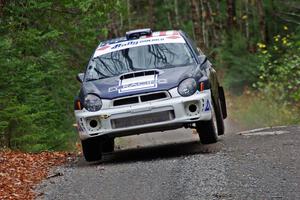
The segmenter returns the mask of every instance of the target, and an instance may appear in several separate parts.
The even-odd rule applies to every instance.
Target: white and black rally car
[[[119,137],[156,131],[161,131],[175,129],[183,127],[196,129],[199,134],[200,141],[205,144],[217,142],[218,135],[224,134],[224,125],[223,120],[227,115],[224,92],[218,81],[216,73],[212,65],[189,37],[183,31],[173,31],[153,32],[149,29],[140,29],[127,32],[125,37],[118,38],[102,42],[97,47],[87,66],[85,73],[78,74],[77,78],[82,84],[79,94],[75,101],[75,115],[84,156],[87,161],[100,160],[103,152],[110,152],[114,150],[114,138]]]

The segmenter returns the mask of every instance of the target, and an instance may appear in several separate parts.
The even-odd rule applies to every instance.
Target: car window
[[[91,59],[86,74],[86,81],[91,80],[108,77],[116,76],[127,72],[134,71],[152,69],[161,69],[175,67],[179,67],[189,65],[195,62],[192,56],[191,52],[186,43],[165,43],[163,44],[156,44],[134,47],[108,53]]]

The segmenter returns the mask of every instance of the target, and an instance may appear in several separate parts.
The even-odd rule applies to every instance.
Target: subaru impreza
[[[216,72],[211,63],[189,36],[182,31],[164,31],[154,32],[150,29],[140,29],[127,32],[125,36],[101,42],[97,47],[90,59],[84,73],[77,74],[77,78],[82,85],[74,104],[77,127],[82,146],[84,156],[87,161],[93,161],[100,160],[103,153],[114,151],[114,139],[118,137],[160,131],[170,130],[184,127],[196,129],[203,144],[216,143],[219,135],[224,134],[224,120],[227,115],[224,91],[219,82]]]

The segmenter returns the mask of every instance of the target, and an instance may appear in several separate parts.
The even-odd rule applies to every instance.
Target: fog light
[[[193,113],[194,112],[196,112],[198,107],[194,104],[190,104],[188,108],[189,108],[189,111]]]
[[[98,117],[94,117],[92,118],[87,118],[86,121],[86,126],[89,132],[95,132],[101,130],[102,126],[101,128],[101,123],[100,119],[96,118]]]
[[[89,124],[90,124],[90,127],[95,128],[98,126],[98,122],[95,120],[91,120]]]
[[[195,116],[199,115],[201,110],[201,106],[199,105],[199,101],[192,101],[190,102],[186,102],[185,105],[185,111],[187,116]]]

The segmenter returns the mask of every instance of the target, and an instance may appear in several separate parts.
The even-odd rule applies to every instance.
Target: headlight
[[[84,107],[89,111],[94,112],[100,110],[102,106],[102,102],[100,98],[97,96],[92,94],[88,94],[88,96],[87,94],[84,100]]]
[[[178,88],[178,92],[180,95],[185,97],[193,95],[195,93],[197,89],[197,85],[196,81],[192,78],[189,78],[184,80],[179,84]]]

